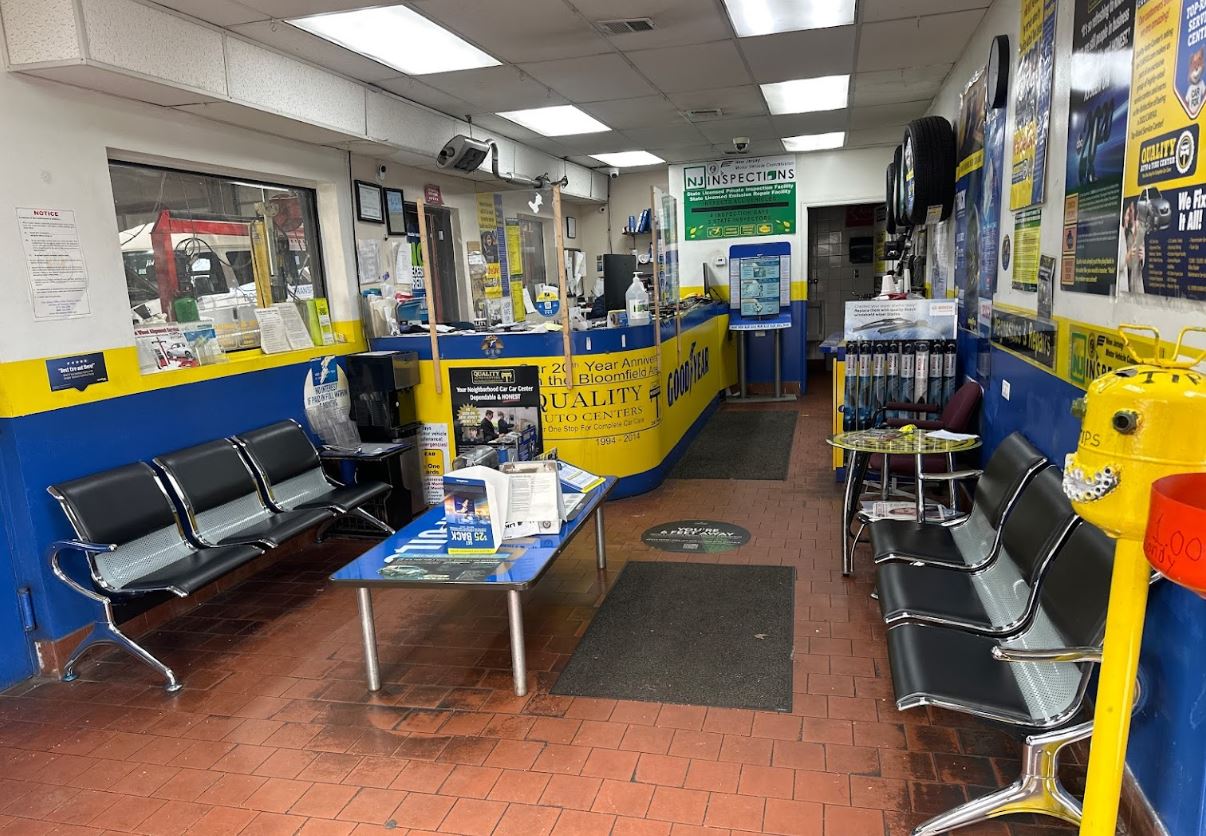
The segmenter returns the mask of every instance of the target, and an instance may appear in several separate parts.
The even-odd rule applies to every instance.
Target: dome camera
[[[750,144],[750,137],[740,136],[732,139],[734,149],[739,153],[744,153],[748,151]]]
[[[612,166],[606,169],[608,177],[611,179],[616,179],[620,174],[620,168]]]

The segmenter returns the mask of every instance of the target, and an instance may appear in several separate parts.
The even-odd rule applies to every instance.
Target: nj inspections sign
[[[685,240],[700,240],[794,234],[796,230],[796,159],[793,154],[775,157],[757,157],[715,161],[684,167],[684,204]]]

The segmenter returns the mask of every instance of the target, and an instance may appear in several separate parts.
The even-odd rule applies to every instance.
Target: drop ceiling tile
[[[516,63],[559,59],[609,52],[610,47],[602,35],[561,0],[491,0],[487,4],[477,0],[419,0],[412,4],[419,12],[465,38],[500,60]]]
[[[668,146],[686,146],[700,144],[704,144],[707,140],[697,126],[686,123],[680,125],[634,128],[623,131],[624,135],[634,143],[631,147],[642,149],[648,149],[655,146],[661,147]]]
[[[328,12],[339,11],[381,5],[383,3],[370,0],[239,0],[242,4],[264,13],[267,17],[280,19],[301,17]]]
[[[926,100],[854,108],[851,110],[850,125],[851,130],[858,130],[888,126],[902,126],[915,119],[924,115],[930,102]]]
[[[708,160],[721,158],[723,154],[717,152],[715,146],[708,144],[686,146],[671,146],[663,148],[652,148],[647,150],[671,163],[681,163]]]
[[[806,30],[739,39],[738,44],[748,63],[755,81],[764,83],[831,75],[850,74],[854,65],[856,26],[843,26],[816,30]]]
[[[661,95],[653,95],[609,101],[602,101],[580,104],[580,109],[613,128],[618,129],[644,127],[654,125],[674,124],[684,121],[678,109]]]
[[[382,64],[283,22],[277,21],[262,21],[228,27],[250,39],[355,79],[371,83],[400,75],[399,71]]]
[[[546,138],[528,129],[508,120],[493,114],[482,114],[473,118],[473,128],[471,132],[473,136],[479,139],[486,139],[502,137],[522,143],[533,143]]]
[[[462,118],[467,114],[477,111],[479,107],[429,86],[411,77],[400,76],[375,82],[376,86],[416,103],[424,105],[442,113]]]
[[[846,147],[893,146],[901,144],[903,133],[903,127],[898,125],[850,131],[847,135]]]
[[[683,111],[718,108],[722,111],[722,117],[735,117],[764,115],[768,113],[761,90],[753,84],[734,87],[726,87],[688,92],[669,93],[668,97],[672,103]]]
[[[566,155],[573,154],[589,154],[637,150],[642,147],[634,142],[625,132],[612,131],[604,133],[559,137],[558,139],[566,149]]]
[[[659,89],[667,93],[704,90],[717,87],[725,87],[751,83],[750,76],[734,43],[730,40],[700,45],[633,51],[626,54]]]
[[[991,4],[991,0],[861,0],[860,4],[863,23],[921,16],[987,8]]]
[[[205,21],[217,26],[226,27],[266,19],[268,15],[233,0],[157,0],[158,5]]]
[[[846,109],[838,111],[771,116],[775,130],[774,136],[781,138],[809,134],[826,133],[846,130],[850,115]]]
[[[718,3],[702,2],[683,2],[679,0],[574,0],[574,5],[591,21],[638,18],[650,18],[653,22],[654,30],[607,37],[610,42],[623,51],[703,43],[729,38],[733,35],[725,16]]]
[[[654,88],[617,53],[521,64],[523,70],[575,103],[635,97],[655,93]]]
[[[959,58],[983,16],[983,9],[909,19],[866,24],[862,25],[856,69],[860,72],[912,67],[922,63],[926,65],[955,62]]]
[[[565,104],[566,100],[541,83],[514,67],[501,66],[426,75],[422,77],[423,83],[446,94],[466,101],[478,108],[477,112],[492,112],[507,111]]]
[[[731,141],[733,137],[744,136],[753,139],[771,139],[778,138],[775,127],[770,117],[759,116],[733,119],[725,119],[698,123],[697,127],[710,142],[720,144]]]
[[[932,99],[939,91],[951,68],[951,64],[936,64],[926,66],[869,72],[856,73],[853,80],[853,104],[858,106],[886,104],[895,102],[925,99]]]
[[[570,155],[568,158],[569,161],[588,168],[593,168],[602,165],[599,161],[588,155]]]

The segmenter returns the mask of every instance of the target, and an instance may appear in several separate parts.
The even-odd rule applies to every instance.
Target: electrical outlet
[[[1001,393],[1004,400],[1009,401],[1011,394],[1011,387],[1010,382],[1006,379],[1002,379],[1001,386]]]

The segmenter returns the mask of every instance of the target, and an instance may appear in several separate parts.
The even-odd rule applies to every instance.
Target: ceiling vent
[[[685,111],[685,115],[688,120],[692,122],[698,122],[718,119],[723,115],[720,108],[705,108]]]
[[[597,25],[608,35],[620,35],[652,31],[655,27],[651,18],[644,18],[619,19],[599,21]]]

